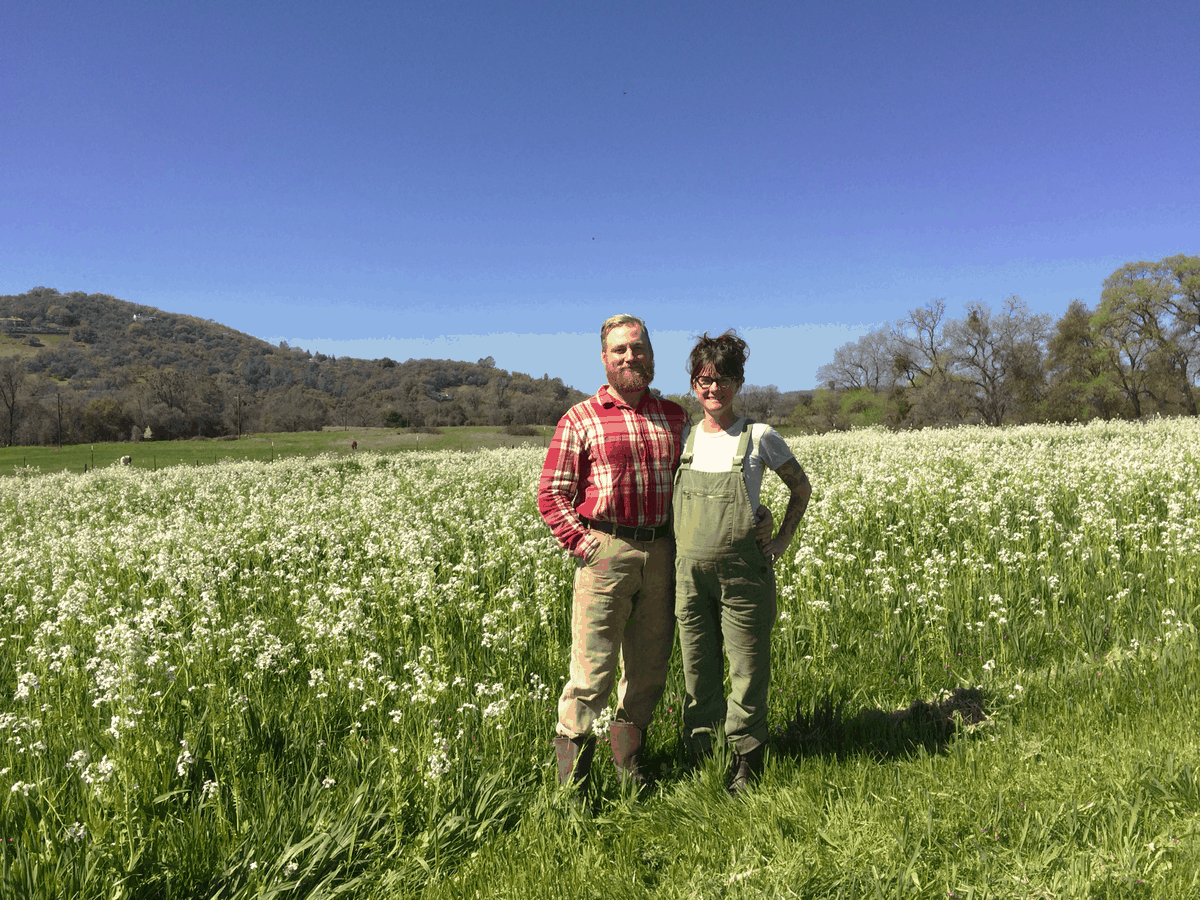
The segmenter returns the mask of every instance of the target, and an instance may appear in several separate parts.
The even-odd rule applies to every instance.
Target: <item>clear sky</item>
[[[43,286],[93,292],[215,320],[253,335],[338,355],[477,359],[491,354],[501,368],[555,376],[589,393],[602,381],[597,327],[612,312],[641,314],[655,339],[659,388],[684,389],[683,358],[693,333],[738,327],[750,340],[749,382],[807,388],[835,347],[936,297],[956,315],[969,300],[997,307],[1011,293],[1057,318],[1073,298],[1098,303],[1102,280],[1124,262],[1200,251],[1200,2],[1141,2],[623,2],[345,2],[67,3],[5,0],[0,13],[0,294]]]

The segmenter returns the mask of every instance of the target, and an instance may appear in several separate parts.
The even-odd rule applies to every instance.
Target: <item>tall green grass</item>
[[[1198,570],[1196,423],[1162,422],[1069,428],[973,429],[900,435],[868,431],[791,440],[816,492],[792,550],[781,563],[768,771],[743,802],[724,793],[725,756],[689,773],[679,753],[681,676],[676,665],[647,742],[657,787],[640,802],[621,788],[600,752],[595,793],[583,808],[558,792],[550,765],[555,700],[566,672],[572,565],[554,545],[533,506],[541,448],[280,459],[150,471],[112,466],[82,474],[30,475],[0,482],[0,895],[18,897],[1199,897],[1196,590]],[[779,513],[784,495],[771,481],[764,496]]]

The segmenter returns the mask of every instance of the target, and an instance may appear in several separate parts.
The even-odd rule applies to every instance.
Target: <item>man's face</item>
[[[654,366],[652,353],[639,325],[635,324],[619,325],[608,332],[602,356],[608,383],[621,392],[634,393],[645,390],[653,380]]]

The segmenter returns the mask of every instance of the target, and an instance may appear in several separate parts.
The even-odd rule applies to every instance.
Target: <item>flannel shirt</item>
[[[581,519],[593,519],[631,526],[656,526],[669,522],[674,470],[678,467],[685,433],[692,421],[682,406],[646,392],[633,409],[609,391],[607,383],[592,397],[573,406],[560,420],[548,451],[538,485],[538,510],[561,546],[584,561],[598,544]]]

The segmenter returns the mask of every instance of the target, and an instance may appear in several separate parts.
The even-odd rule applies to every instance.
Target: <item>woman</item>
[[[693,390],[703,410],[705,419],[691,429],[675,479],[673,510],[676,545],[676,616],[679,623],[685,681],[684,727],[689,749],[696,759],[711,751],[713,736],[722,722],[734,755],[730,792],[736,795],[748,789],[762,771],[770,673],[770,634],[777,614],[773,565],[787,548],[804,513],[812,490],[809,481],[781,435],[769,426],[734,414],[733,401],[743,384],[748,346],[732,329],[714,339],[704,334],[691,351],[688,367]],[[757,510],[764,466],[774,470],[787,485],[791,496],[777,535],[760,546],[755,537],[752,510]],[[725,701],[722,650],[729,660],[731,693]]]

